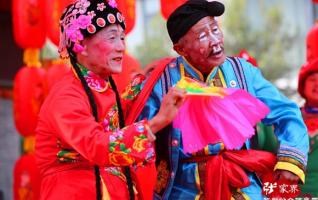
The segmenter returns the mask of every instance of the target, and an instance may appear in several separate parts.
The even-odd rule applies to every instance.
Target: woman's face
[[[304,92],[308,105],[314,106],[318,106],[318,73],[313,73],[306,78],[304,88]]]
[[[105,78],[112,74],[119,74],[122,70],[122,65],[123,57],[125,50],[125,36],[124,31],[121,26],[117,24],[113,24],[104,28],[94,35],[90,37],[84,39],[82,43],[85,49],[84,51],[78,54],[78,61],[85,67],[101,77],[101,78]]]

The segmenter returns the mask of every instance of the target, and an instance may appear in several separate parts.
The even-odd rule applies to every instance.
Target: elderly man
[[[277,180],[281,179],[304,182],[308,148],[308,140],[307,131],[302,119],[298,106],[286,98],[268,81],[262,75],[260,69],[242,59],[235,57],[227,57],[225,53],[223,35],[216,18],[224,13],[224,4],[215,1],[211,2],[203,0],[189,0],[175,10],[170,16],[167,22],[168,33],[173,43],[173,48],[180,56],[170,61],[165,67],[161,75],[157,80],[139,118],[142,119],[146,118],[151,119],[159,110],[162,97],[170,86],[174,86],[181,78],[186,77],[193,79],[207,85],[228,88],[241,88],[264,103],[270,109],[270,113],[261,121],[265,124],[274,126],[276,135],[279,141],[279,146],[273,160],[272,169]],[[262,151],[252,150],[255,146],[255,138],[246,141],[242,148],[230,152],[225,148],[222,142],[208,145],[200,151],[192,153],[185,153],[181,130],[170,125],[156,134],[156,145],[158,177],[155,192],[155,199],[222,199],[263,199],[261,182],[256,173],[259,169],[270,165],[268,161],[270,156]],[[227,153],[236,154],[237,158],[225,162],[229,157]],[[152,73],[148,80],[153,79],[154,73]]]

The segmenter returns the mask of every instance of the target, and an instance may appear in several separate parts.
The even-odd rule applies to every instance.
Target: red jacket
[[[134,165],[136,169],[143,170],[145,161],[149,165],[153,165],[154,160],[153,145],[148,141],[146,132],[147,121],[142,121],[118,130],[118,117],[114,92],[106,81],[105,91],[91,87],[97,107],[98,115],[98,123],[94,119],[87,96],[78,78],[70,71],[63,79],[54,85],[41,108],[36,133],[36,153],[37,163],[42,177],[41,192],[41,199],[56,199],[60,200],[65,199],[69,200],[74,199],[96,199],[95,177],[93,166],[99,165],[103,184],[103,198],[108,197],[112,199],[128,199],[128,194],[127,185],[120,166]],[[138,78],[132,83],[132,87],[125,93],[130,97],[123,102],[123,109],[128,110],[131,102],[139,92],[137,86],[141,83],[142,79]],[[143,190],[149,190],[153,186],[152,179],[150,178],[149,183],[150,188],[143,188]],[[150,177],[156,177],[155,174],[149,174]],[[149,197],[142,197],[143,200]]]

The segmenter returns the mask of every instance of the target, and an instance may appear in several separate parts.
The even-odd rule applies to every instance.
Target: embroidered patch
[[[125,151],[116,151],[118,150],[111,152],[109,155],[109,160],[112,165],[117,166],[124,166],[131,165],[136,161],[130,156],[128,155],[130,154],[123,152]]]
[[[130,83],[122,94],[121,96],[125,101],[129,101],[134,99],[139,93],[141,90],[141,85],[143,80],[145,80],[145,76],[143,75],[136,75],[138,76],[134,77],[133,81]]]
[[[165,161],[160,161],[159,166],[158,164],[157,170],[158,174],[157,175],[157,181],[155,186],[155,190],[157,193],[161,193],[164,188],[166,187],[168,180],[169,176],[169,172],[167,162]]]
[[[78,162],[79,160],[80,154],[76,152],[73,150],[68,150],[64,149],[64,150],[59,151],[57,154],[58,161],[62,163],[71,163]]]
[[[148,141],[146,136],[142,134],[141,135],[134,138],[134,140],[133,147],[131,147],[139,153],[146,150],[146,148],[149,148],[149,144],[148,146],[149,141]]]

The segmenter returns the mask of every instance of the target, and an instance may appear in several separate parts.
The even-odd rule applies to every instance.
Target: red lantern
[[[133,28],[135,24],[136,14],[136,4],[135,0],[117,0],[119,10],[120,10],[125,18],[126,28],[126,34],[128,34]]]
[[[125,54],[123,58],[123,65],[122,63],[123,68],[121,73],[113,75],[114,80],[118,89],[118,91],[122,92],[128,85],[130,82],[133,76],[138,73],[141,73],[141,69],[140,67],[141,65],[139,61],[134,58],[130,55],[129,54]]]
[[[14,199],[17,200],[37,200],[39,199],[40,189],[40,178],[39,171],[37,167],[35,162],[35,158],[33,154],[28,154],[30,155],[25,155],[21,156],[19,160],[15,163],[14,172],[14,180],[13,185]]]
[[[47,71],[47,84],[48,90],[50,90],[54,84],[60,80],[70,69],[70,66],[66,64],[55,64],[51,66],[50,66],[48,70]]]
[[[307,61],[311,61],[317,58],[318,58],[318,21],[309,31],[307,34],[306,43],[306,53]]]
[[[44,0],[13,0],[12,4],[13,24],[14,38],[16,43],[23,49],[28,48],[41,48],[44,44],[46,36],[45,25],[44,4]]]
[[[257,67],[258,65],[257,61],[244,49],[240,51],[238,57],[244,58],[245,60],[249,62],[253,65]]]
[[[318,0],[313,0],[313,3],[318,3]]]
[[[161,12],[164,18],[167,19],[168,19],[168,18],[173,11],[179,6],[185,2],[187,0],[160,0],[161,4]]]
[[[59,24],[60,18],[64,10],[67,6],[75,1],[76,0],[45,0],[45,6],[46,22],[47,36],[57,47],[59,44],[59,37],[60,31]]]
[[[13,99],[14,117],[15,125],[18,131],[21,135],[26,136],[34,135],[34,133],[37,121],[37,116],[43,101],[46,95],[47,91],[45,81],[46,72],[44,69],[35,67],[22,67],[17,73],[14,80],[13,95]]]

